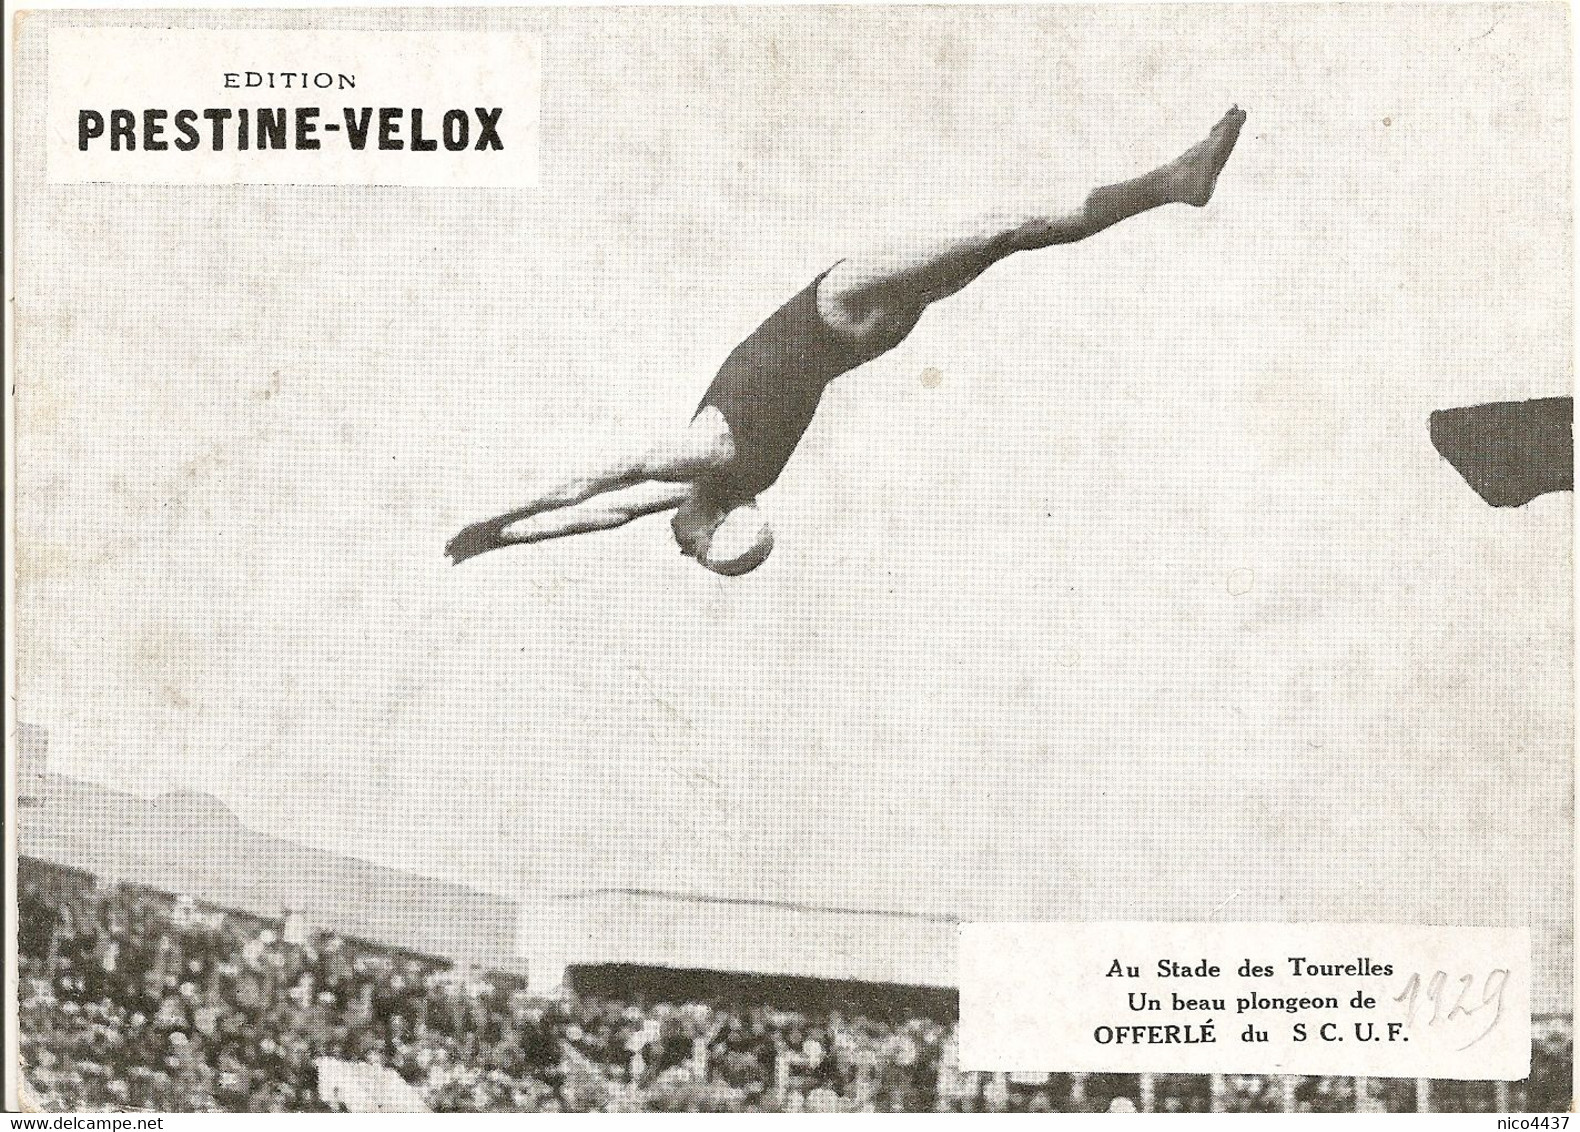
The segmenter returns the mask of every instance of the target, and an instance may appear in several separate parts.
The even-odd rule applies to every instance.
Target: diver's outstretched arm
[[[496,548],[619,526],[640,516],[678,507],[690,492],[692,481],[707,471],[718,468],[735,456],[733,440],[728,425],[716,407],[703,410],[690,424],[654,446],[640,458],[613,462],[602,470],[562,482],[538,494],[530,503],[497,517],[468,526],[448,542],[444,550],[454,564]],[[611,502],[606,506],[581,507],[593,498],[650,484],[661,485],[653,492]],[[548,516],[557,511],[570,512],[562,519],[550,521]],[[527,522],[541,516],[542,523]]]
[[[454,565],[484,552],[512,545],[523,545],[623,526],[643,516],[676,509],[685,502],[692,490],[688,483],[662,483],[634,492],[614,492],[606,499],[543,511],[516,511],[466,527],[448,543],[445,550]]]
[[[526,505],[496,517],[468,525],[445,545],[445,553],[455,565],[479,554],[523,541],[519,538],[506,538],[506,529],[541,515],[570,509],[598,495],[619,490],[640,482],[636,465],[586,477],[564,481],[552,488],[542,492]]]

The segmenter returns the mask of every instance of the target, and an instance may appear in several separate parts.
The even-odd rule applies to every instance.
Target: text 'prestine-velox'
[[[318,107],[265,108],[147,109],[80,110],[78,114],[78,149],[120,152],[259,150],[322,150],[326,140],[337,146],[342,138],[351,151],[367,150],[420,152],[451,151],[503,151],[505,142],[499,130],[504,108],[448,109],[427,114],[423,108],[381,107],[344,107],[337,118]]]

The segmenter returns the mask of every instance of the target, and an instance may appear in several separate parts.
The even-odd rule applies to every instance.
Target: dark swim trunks
[[[710,475],[710,486],[723,495],[743,503],[774,484],[811,422],[826,386],[835,378],[884,352],[857,344],[828,325],[817,309],[817,289],[829,272],[824,272],[770,317],[729,355],[698,407],[698,414],[710,406],[717,408],[730,426],[736,454],[732,463]]]

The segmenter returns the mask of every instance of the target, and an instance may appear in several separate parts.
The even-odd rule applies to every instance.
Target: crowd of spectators
[[[131,886],[101,884],[86,875],[24,858],[19,863],[19,1012],[23,1073],[32,1103],[44,1111],[326,1111],[319,1069],[324,1059],[391,1070],[420,1102],[435,1111],[1059,1111],[1106,1108],[1113,1097],[1138,1098],[1138,1078],[1055,1074],[1026,1076],[965,1073],[956,1070],[954,1030],[947,1018],[865,1016],[734,1001],[676,1002],[584,996],[535,997],[510,973],[460,970],[443,961],[233,911],[201,908],[186,899]],[[1150,1078],[1148,1102],[1160,1111],[1278,1110],[1292,1099],[1277,1079],[1248,1076],[1210,1080],[1199,1075]],[[1567,1111],[1573,1049],[1568,1021],[1550,1021],[1540,1028],[1531,1078],[1510,1093],[1515,1108]],[[1351,1078],[1306,1078],[1294,1086],[1293,1107],[1309,1111],[1352,1111],[1358,1106]],[[1492,1111],[1495,1093],[1489,1083],[1437,1083],[1434,1108]],[[1414,1082],[1372,1081],[1368,1105],[1401,1111],[1415,1107]]]

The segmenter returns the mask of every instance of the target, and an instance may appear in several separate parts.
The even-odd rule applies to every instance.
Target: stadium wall
[[[525,899],[522,904],[517,946],[531,987],[546,994],[563,987],[569,967],[630,965],[952,989],[956,984],[957,921],[950,918],[750,900],[733,900],[633,889],[603,889]]]

